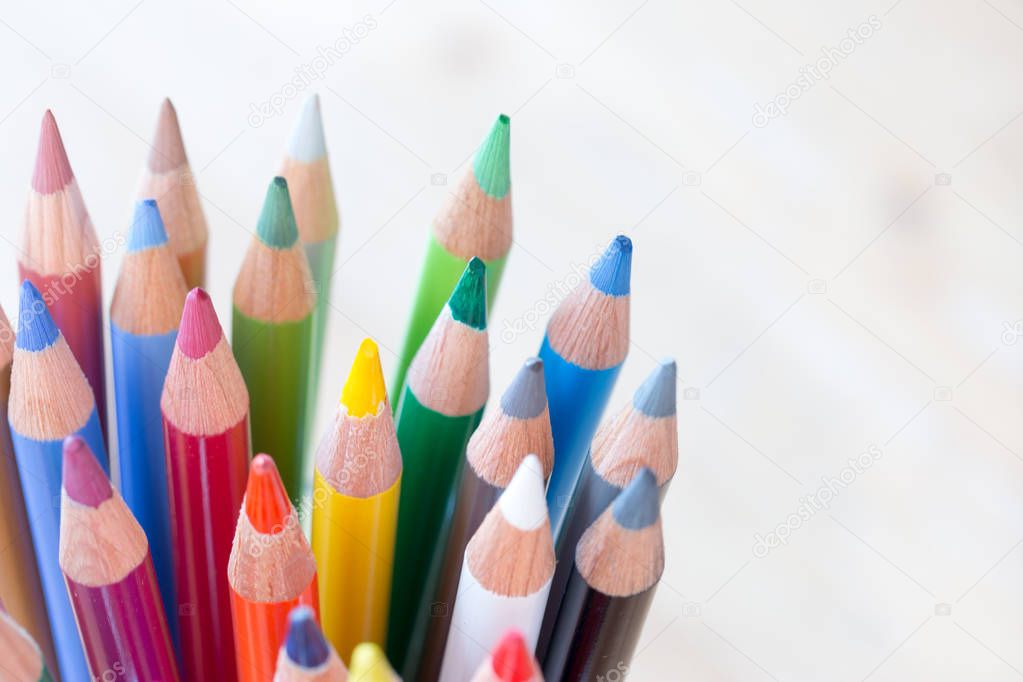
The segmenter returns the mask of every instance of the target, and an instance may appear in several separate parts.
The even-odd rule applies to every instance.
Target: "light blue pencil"
[[[554,465],[547,492],[552,530],[557,537],[566,514],[571,496],[589,445],[611,393],[629,347],[629,311],[632,244],[628,237],[618,235],[609,245],[601,257],[593,264],[588,275],[559,306],[550,320],[539,354],[544,363],[545,379],[554,445]]]
[[[92,390],[64,338],[57,328],[39,291],[26,280],[21,286],[18,325],[13,359],[9,411],[10,428],[48,614],[62,680],[66,682],[87,682],[91,680],[58,559],[62,458],[62,442],[67,435],[78,434],[85,439],[105,470],[108,471],[107,457]]]
[[[120,486],[123,497],[148,537],[170,633],[177,650],[179,640],[170,531],[166,468],[160,402],[164,381],[173,351],[186,294],[186,284],[178,262],[168,243],[167,235],[155,199],[137,201],[128,239],[127,250],[114,293],[111,308],[111,339],[119,453]]]

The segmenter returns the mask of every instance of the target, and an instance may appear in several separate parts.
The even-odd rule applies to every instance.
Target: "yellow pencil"
[[[324,632],[347,665],[355,646],[361,642],[385,642],[402,465],[393,419],[387,397],[377,346],[371,339],[365,339],[359,349],[343,389],[337,416],[326,432],[316,452],[312,522],[312,546],[316,559],[319,578],[321,613]]]

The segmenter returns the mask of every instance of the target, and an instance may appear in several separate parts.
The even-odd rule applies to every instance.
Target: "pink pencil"
[[[103,433],[107,433],[100,260],[101,248],[74,176],[55,119],[48,109],[43,117],[34,173],[31,182],[19,263],[19,282],[28,279],[39,290],[55,322],[65,338],[93,391]]]

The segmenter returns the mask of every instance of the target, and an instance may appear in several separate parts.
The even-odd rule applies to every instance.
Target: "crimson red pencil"
[[[227,570],[238,511],[244,496],[250,456],[249,425],[249,398],[245,384],[206,291],[196,288],[188,294],[161,401],[164,430],[172,540],[181,642],[183,678],[190,680],[225,680],[231,682],[236,679],[233,631]]]

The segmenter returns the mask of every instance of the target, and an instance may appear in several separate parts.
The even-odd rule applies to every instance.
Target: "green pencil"
[[[510,118],[502,113],[498,118],[476,153],[471,172],[466,173],[433,222],[425,257],[419,286],[414,303],[391,394],[400,396],[409,366],[468,261],[475,256],[486,262],[488,273],[487,307],[492,307],[507,256],[512,244],[512,220],[509,152]]]
[[[270,184],[257,227],[257,232],[247,252],[234,288],[232,348],[248,389],[251,402],[252,447],[254,452],[270,454],[274,459],[293,503],[298,506],[307,483],[304,462],[308,385],[312,351],[313,315],[316,300],[307,259],[298,240],[298,233],[286,181],[277,176]]]
[[[388,635],[388,655],[396,670],[402,671],[409,657],[408,647],[417,611],[426,614],[430,609],[420,610],[422,600],[432,597],[424,592],[430,572],[438,570],[445,543],[456,478],[468,440],[480,420],[489,389],[488,339],[486,329],[486,268],[482,259],[472,258],[454,288],[447,305],[440,313],[409,368],[408,381],[399,401],[396,419],[397,436],[403,459],[403,479],[399,505]]]

